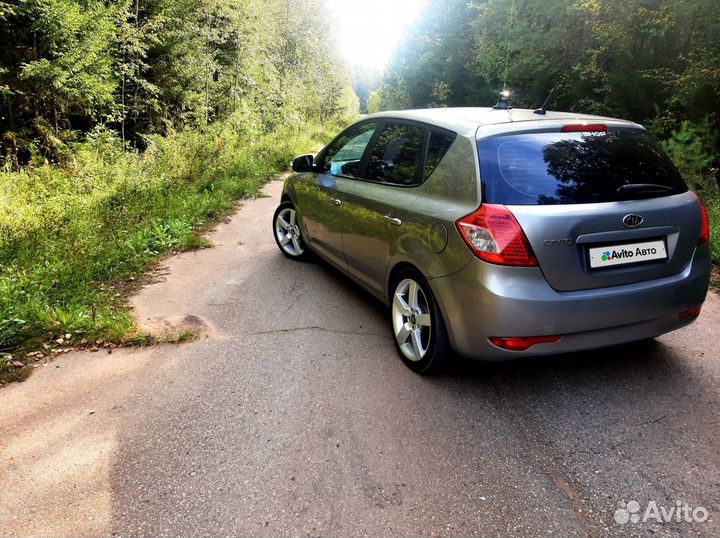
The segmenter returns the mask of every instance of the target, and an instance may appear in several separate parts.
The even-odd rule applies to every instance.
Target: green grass
[[[188,130],[165,137],[151,138],[144,154],[124,151],[111,133],[103,133],[75,148],[74,159],[64,167],[36,166],[20,171],[0,171],[0,375],[14,370],[6,361],[19,353],[62,338],[64,346],[98,338],[114,342],[133,341],[134,323],[124,303],[123,286],[140,277],[164,253],[207,246],[199,232],[234,209],[234,199],[257,195],[261,186],[286,167],[293,156],[313,150],[337,130],[337,126],[297,125],[266,133],[243,131],[229,122],[202,132]]]

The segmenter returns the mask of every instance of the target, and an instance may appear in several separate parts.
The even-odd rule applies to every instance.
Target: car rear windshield
[[[569,204],[604,202],[671,195],[686,192],[687,188],[677,170],[654,138],[646,132],[638,129],[623,129],[604,132],[550,132],[519,134],[492,137],[478,142],[483,198],[484,202],[509,205]]]

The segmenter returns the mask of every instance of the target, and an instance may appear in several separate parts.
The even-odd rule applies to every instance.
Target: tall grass
[[[264,133],[241,130],[230,122],[202,132],[188,130],[165,137],[150,138],[145,153],[125,152],[112,133],[100,131],[75,148],[74,159],[63,168],[45,165],[18,171],[0,171],[0,353],[71,335],[70,340],[103,338],[119,342],[134,328],[117,284],[137,279],[162,253],[203,245],[199,230],[232,210],[234,199],[255,195],[262,184],[287,166],[292,156],[315,149],[338,126],[329,126],[327,132],[317,125],[298,125]]]

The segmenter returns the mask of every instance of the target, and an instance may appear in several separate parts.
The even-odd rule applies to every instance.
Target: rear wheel
[[[273,220],[274,237],[279,248],[286,257],[296,260],[305,260],[309,256],[307,247],[302,235],[295,208],[290,202],[284,202],[276,209]]]
[[[432,292],[424,278],[417,272],[409,270],[401,272],[395,280],[391,306],[391,316],[396,347],[404,363],[415,372],[422,374],[430,374],[439,372],[446,368],[451,361],[452,351],[443,319]]]

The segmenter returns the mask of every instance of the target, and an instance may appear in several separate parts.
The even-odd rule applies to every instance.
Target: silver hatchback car
[[[576,351],[649,338],[683,327],[697,318],[707,291],[711,266],[708,212],[652,137],[641,125],[622,120],[570,113],[488,108],[449,108],[372,114],[345,130],[316,156],[308,155],[296,158],[273,220],[273,233],[283,254],[292,259],[305,259],[312,251],[344,273],[390,307],[390,319],[400,357],[411,369],[424,374],[445,367],[453,351],[468,357],[493,360]]]

